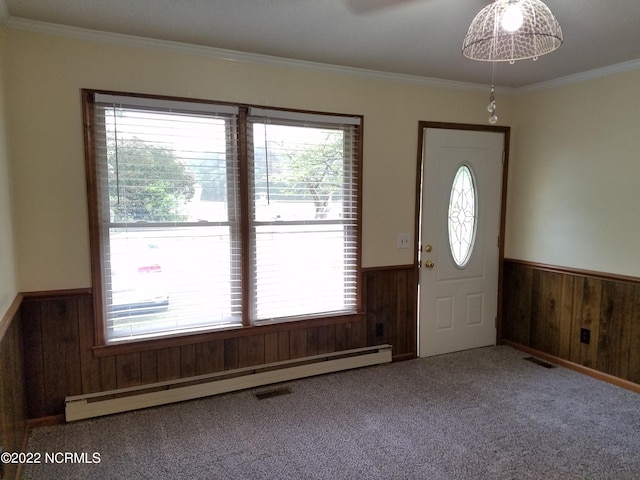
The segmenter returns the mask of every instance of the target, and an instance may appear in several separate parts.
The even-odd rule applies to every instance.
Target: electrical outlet
[[[410,238],[409,234],[405,233],[399,233],[397,236],[397,248],[400,249],[406,249],[410,248]]]
[[[580,333],[580,343],[589,344],[590,342],[590,330],[585,328],[581,328]]]
[[[379,337],[383,336],[384,334],[384,324],[382,323],[377,323],[376,326],[376,336]]]

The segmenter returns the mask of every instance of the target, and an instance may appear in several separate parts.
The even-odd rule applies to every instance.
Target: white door
[[[495,344],[498,288],[500,219],[503,163],[504,133],[500,132],[426,128],[424,132],[420,242],[419,306],[418,349],[420,357],[436,355]]]

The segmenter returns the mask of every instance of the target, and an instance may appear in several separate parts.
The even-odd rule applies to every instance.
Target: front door
[[[503,151],[505,147],[505,133],[497,131],[460,130],[428,127],[423,130],[420,243],[418,350],[421,357],[436,355],[495,344],[497,319],[503,167]]]

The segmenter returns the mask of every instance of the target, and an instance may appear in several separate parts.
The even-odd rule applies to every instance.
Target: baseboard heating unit
[[[392,346],[387,344],[336,352],[226,371],[145,385],[90,394],[66,397],[65,402],[65,415],[68,422],[172,403],[298,379],[328,373],[391,362],[392,356]]]

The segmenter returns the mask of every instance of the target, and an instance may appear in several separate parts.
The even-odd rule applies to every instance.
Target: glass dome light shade
[[[463,55],[471,59],[492,62],[507,61],[512,62],[519,60],[537,57],[551,52],[559,48],[563,41],[562,29],[556,18],[547,6],[541,0],[497,0],[481,10],[473,20],[464,39],[462,50]],[[513,15],[513,8],[519,8],[522,15],[522,24],[516,29],[512,31],[505,29],[503,21],[505,14]]]

